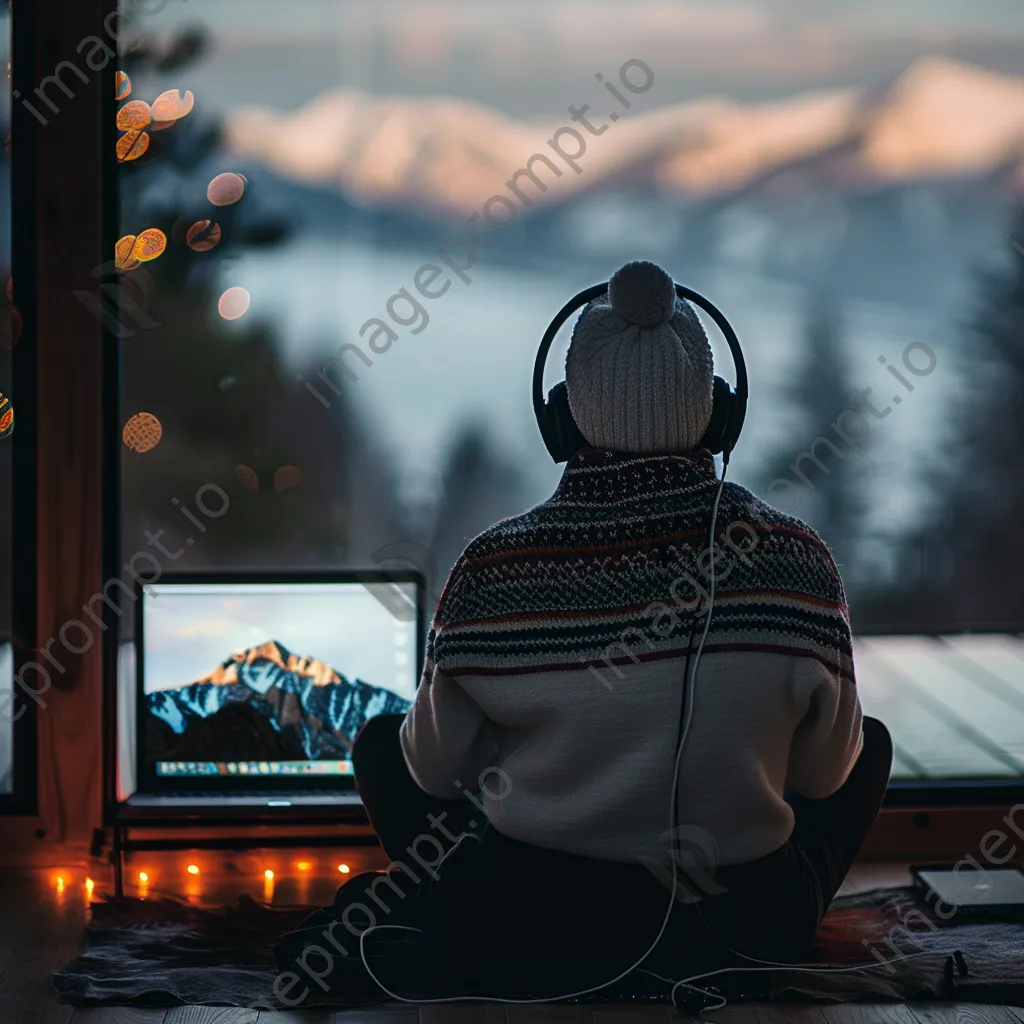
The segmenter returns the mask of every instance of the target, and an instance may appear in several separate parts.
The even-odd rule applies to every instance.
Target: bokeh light
[[[212,179],[207,188],[207,198],[214,206],[227,206],[237,202],[243,197],[247,182],[241,174],[227,172],[218,175]]]
[[[274,482],[275,492],[280,493],[287,489],[298,485],[301,481],[301,472],[296,466],[281,466],[275,473]]]
[[[244,489],[251,492],[257,492],[259,484],[256,472],[251,467],[244,465],[237,465],[234,470],[235,478]]]
[[[158,257],[165,251],[167,244],[167,236],[158,228],[149,228],[137,235],[130,257],[141,262],[146,262]]]
[[[132,86],[129,76],[124,71],[117,71],[115,75],[115,100],[120,101],[125,99],[131,94]]]
[[[187,90],[183,93],[176,89],[170,89],[159,95],[153,103],[151,108],[153,121],[172,123],[190,113],[194,105],[194,96],[192,92]]]
[[[247,312],[251,300],[249,292],[241,287],[231,287],[223,293],[218,302],[218,311],[225,320],[234,320],[240,318]]]
[[[196,221],[189,229],[186,238],[187,245],[195,251],[200,252],[209,251],[220,242],[222,234],[220,226],[215,222],[208,220]]]
[[[348,864],[343,863],[338,865],[338,869],[339,873],[346,874],[350,873],[350,868]]]
[[[147,127],[153,119],[150,106],[146,102],[136,100],[128,103],[118,110],[116,118],[117,128],[122,131],[128,131],[140,129]]]
[[[186,869],[188,874],[195,876],[201,872],[197,864],[189,864]]]
[[[13,432],[14,420],[14,413],[13,406],[7,398],[0,394],[0,439],[6,438]]]
[[[115,244],[115,268],[123,271],[133,259],[132,255],[137,236],[135,235],[127,235],[120,238]]]
[[[275,876],[273,870],[267,868],[264,873],[264,878],[269,881],[273,880]]]
[[[121,136],[116,145],[116,153],[118,162],[127,162],[138,159],[149,149],[150,137],[146,131],[138,130],[132,130]]]
[[[131,417],[124,426],[122,436],[124,444],[132,450],[138,453],[143,453],[152,450],[160,442],[162,435],[162,425],[155,415],[145,412],[141,412]]]

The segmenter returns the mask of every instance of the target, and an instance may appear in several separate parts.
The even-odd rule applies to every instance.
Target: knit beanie
[[[713,358],[708,338],[692,305],[676,295],[673,279],[660,267],[646,260],[626,264],[612,276],[607,292],[587,305],[575,325],[566,361],[566,381],[570,410],[585,439],[596,448],[639,454],[682,452],[697,448],[710,422],[712,407]]]

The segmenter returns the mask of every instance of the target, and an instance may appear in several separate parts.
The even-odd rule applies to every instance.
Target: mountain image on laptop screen
[[[365,721],[381,713],[405,713],[412,702],[390,690],[358,679],[351,679],[327,663],[309,655],[293,653],[277,640],[269,640],[231,655],[207,675],[177,687],[166,688],[144,695],[148,706],[146,744],[149,757],[155,761],[168,760],[220,762],[238,760],[344,760],[349,757],[354,739]]]

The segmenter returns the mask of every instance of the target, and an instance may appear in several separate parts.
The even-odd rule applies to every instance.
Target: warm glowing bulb
[[[187,873],[191,875],[199,875],[199,868],[196,864],[191,864],[187,866]]]
[[[56,885],[58,892],[63,892],[65,885],[65,881],[62,875],[56,878]]]
[[[91,878],[86,878],[85,883],[86,889],[91,893],[93,889],[95,884]]]
[[[264,878],[269,881],[273,880],[275,876],[273,870],[267,868],[264,873]]]
[[[148,873],[144,872],[140,872],[138,876],[139,883],[148,883],[149,879]]]
[[[300,871],[306,871],[310,870],[311,866],[310,862],[306,861],[301,861],[296,865]]]
[[[338,867],[338,871],[341,873],[346,874],[350,872],[350,867],[346,864],[340,864]]]

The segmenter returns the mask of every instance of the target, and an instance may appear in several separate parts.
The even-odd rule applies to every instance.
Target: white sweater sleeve
[[[792,738],[787,774],[787,787],[804,796],[814,799],[822,799],[831,795],[843,785],[860,754],[863,742],[863,724],[862,711],[855,683],[809,657],[794,659],[794,696],[802,715]]]
[[[401,727],[401,743],[406,763],[415,782],[427,793],[438,798],[457,799],[465,789],[472,793],[479,791],[478,779],[483,771],[497,762],[497,737],[493,724],[461,686],[434,666],[427,664],[415,701]]]

